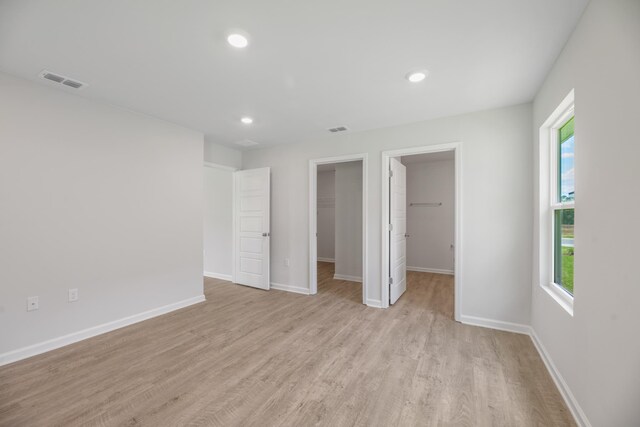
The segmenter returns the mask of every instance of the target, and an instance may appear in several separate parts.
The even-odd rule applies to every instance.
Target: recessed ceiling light
[[[250,117],[242,117],[241,120],[242,123],[248,125],[253,123],[253,119]]]
[[[408,80],[413,83],[417,83],[423,81],[428,75],[428,71],[424,70],[422,71],[417,71],[411,72],[406,75],[407,80]]]
[[[243,35],[236,33],[232,33],[234,34],[230,34],[227,38],[228,43],[232,46],[238,48],[244,48],[248,46],[248,38]]]

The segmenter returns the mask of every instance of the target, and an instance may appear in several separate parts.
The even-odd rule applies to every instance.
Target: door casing
[[[367,293],[368,275],[367,254],[368,250],[367,245],[368,215],[368,155],[364,153],[355,154],[332,157],[328,157],[309,160],[309,293],[313,295],[317,294],[317,182],[317,165],[349,162],[354,161],[362,161],[362,178],[363,182],[362,199],[362,282],[362,292],[363,304],[367,304]]]
[[[455,243],[454,254],[455,258],[454,273],[454,319],[459,322],[461,317],[462,285],[464,280],[462,267],[463,263],[463,230],[462,226],[463,200],[463,193],[462,182],[463,172],[462,165],[463,153],[461,141],[443,144],[431,145],[384,151],[381,154],[381,222],[380,226],[381,234],[381,308],[389,308],[389,270],[390,266],[389,257],[389,231],[388,233],[390,191],[388,183],[390,158],[397,157],[450,151],[454,151],[455,177]]]

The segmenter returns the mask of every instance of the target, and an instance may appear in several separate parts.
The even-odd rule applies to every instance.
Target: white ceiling
[[[530,101],[569,36],[588,0],[333,0],[311,1],[271,0],[187,0],[183,1],[135,0],[85,1],[69,0],[1,0],[0,5],[0,70],[45,84],[37,75],[43,68],[90,84],[79,92],[55,84],[57,88],[165,119],[205,133],[208,140],[238,148],[233,142],[249,138],[263,145],[297,142],[328,134],[326,128],[345,125],[353,132]],[[242,51],[227,45],[225,36],[235,28],[250,34],[250,46]],[[419,84],[410,84],[403,76],[416,67],[430,69],[430,78]],[[244,114],[255,118],[254,125],[247,127],[238,121]]]

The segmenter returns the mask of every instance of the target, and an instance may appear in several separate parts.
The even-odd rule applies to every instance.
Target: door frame
[[[454,255],[455,259],[454,270],[454,319],[460,322],[461,312],[461,292],[463,279],[462,270],[462,252],[463,239],[462,218],[463,208],[462,203],[463,199],[462,194],[462,142],[453,142],[443,144],[423,146],[384,151],[381,154],[381,277],[381,308],[389,308],[389,283],[388,279],[390,266],[389,257],[389,238],[388,234],[390,190],[388,183],[389,176],[390,158],[395,157],[453,151],[454,155],[455,179],[455,223],[454,230],[455,236],[454,241],[455,246]]]
[[[367,261],[368,199],[368,153],[353,154],[340,156],[313,159],[309,160],[309,293],[313,295],[317,294],[317,182],[317,165],[351,162],[354,161],[362,161],[362,244],[362,294],[363,304],[367,303],[368,266]]]
[[[238,170],[238,168],[226,165],[205,161],[204,162],[204,168],[216,169],[226,171],[231,173],[232,181],[231,185],[232,203],[231,211],[232,219],[232,234],[231,238],[232,242],[232,251],[235,244],[235,238],[234,234],[235,226],[234,218],[235,212],[235,185],[234,181],[235,177],[233,173]],[[206,277],[211,277],[229,281],[233,281],[233,265],[232,266],[232,274],[228,275],[219,273],[209,272],[204,269],[205,258],[204,249],[203,250],[203,275]],[[207,196],[205,193],[204,184],[203,185],[203,199]],[[203,249],[204,247],[204,231],[203,233]],[[204,213],[203,215],[203,224],[204,222]],[[232,257],[232,265],[234,263]]]

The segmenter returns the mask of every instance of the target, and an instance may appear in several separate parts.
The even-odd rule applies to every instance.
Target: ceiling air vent
[[[56,83],[61,84],[74,89],[80,89],[88,85],[87,84],[55,73],[50,72],[44,69],[40,74],[42,78]]]
[[[44,72],[42,76],[45,79],[53,81],[57,83],[61,83],[65,80],[64,77],[52,73],[46,72]]]
[[[334,133],[347,131],[348,129],[348,128],[344,126],[340,126],[338,127],[327,129],[331,132]]]
[[[84,86],[82,83],[72,80],[68,79],[62,82],[62,84],[73,88],[78,89]]]

